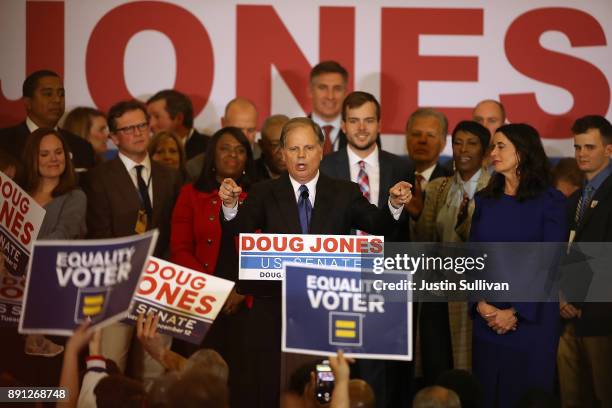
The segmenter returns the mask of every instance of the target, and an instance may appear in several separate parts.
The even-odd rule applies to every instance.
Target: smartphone
[[[334,389],[335,379],[328,360],[324,360],[319,364],[316,365],[316,378],[315,397],[319,403],[324,404],[328,403],[331,401],[333,389]]]

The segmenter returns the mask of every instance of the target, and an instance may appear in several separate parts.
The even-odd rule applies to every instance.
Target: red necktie
[[[362,159],[358,163],[360,168],[359,172],[357,176],[357,182],[359,186],[360,190],[365,198],[370,202],[370,191],[369,178],[365,168],[366,163]],[[357,235],[368,235],[370,234],[360,230],[356,230]]]
[[[323,154],[326,155],[333,152],[333,147],[330,136],[331,132],[334,127],[331,125],[324,125],[323,128],[325,139],[323,147]]]

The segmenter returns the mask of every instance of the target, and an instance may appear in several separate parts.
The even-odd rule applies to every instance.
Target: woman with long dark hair
[[[471,242],[565,242],[567,236],[565,196],[551,186],[551,174],[548,161],[537,131],[527,124],[511,124],[500,127],[493,137],[490,154],[491,163],[495,171],[487,187],[478,194],[470,234]],[[489,303],[483,299],[473,306],[473,371],[483,385],[485,407],[513,407],[521,396],[533,387],[552,393],[555,374],[556,354],[559,336],[559,302],[535,303],[525,303],[510,301],[502,303]],[[519,270],[524,263],[516,259],[505,264],[505,268],[523,276],[542,271]]]

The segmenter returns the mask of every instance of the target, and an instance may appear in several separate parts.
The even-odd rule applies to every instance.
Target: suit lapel
[[[290,182],[288,174],[285,173],[278,179],[274,181],[273,193],[276,199],[282,217],[287,228],[287,233],[297,234],[301,234],[301,227],[299,221],[299,217],[296,199],[291,182]]]
[[[111,161],[111,166],[110,171],[116,176],[111,178],[119,197],[124,201],[125,199],[126,207],[131,208],[140,208],[141,205],[139,195],[125,166],[118,156]]]
[[[313,209],[312,218],[310,225],[310,234],[320,234],[324,232],[325,221],[326,217],[329,217],[331,213],[330,208],[333,202],[333,195],[334,193],[331,184],[331,180],[327,177],[320,173],[316,188],[315,204]]]
[[[153,200],[152,204],[153,208],[152,220],[151,221],[153,226],[159,225],[158,220],[160,213],[160,209],[164,206],[160,204],[162,204],[164,199],[164,190],[163,179],[159,173],[160,169],[158,168],[157,163],[151,160],[151,179],[153,194]]]
[[[577,231],[577,236],[589,222],[597,208],[592,206],[593,202],[597,202],[602,200],[612,193],[612,175],[609,175],[603,183],[597,190],[591,201],[591,203],[588,208],[586,208],[584,213],[583,220]],[[582,189],[581,192],[582,195]]]
[[[336,172],[337,178],[351,181],[350,173],[350,169],[348,157],[348,152],[345,148],[342,153],[337,156],[338,159],[336,163]]]

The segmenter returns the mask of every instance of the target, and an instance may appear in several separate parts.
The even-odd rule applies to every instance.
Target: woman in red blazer
[[[171,235],[170,239],[171,261],[188,268],[232,280],[234,279],[238,265],[238,258],[234,239],[230,234],[223,235],[219,218],[221,202],[218,196],[219,183],[226,178],[233,178],[245,191],[254,180],[255,176],[253,154],[249,143],[240,129],[233,127],[225,127],[214,134],[209,142],[202,171],[197,181],[183,187],[176,202],[171,221]],[[242,321],[247,317],[243,305],[244,296],[232,291],[221,314],[217,318],[203,342],[202,347],[212,348],[220,352],[232,370],[237,374],[241,371],[236,365],[239,361],[236,350],[240,349],[240,342],[242,338]],[[187,355],[195,351],[194,347],[175,340],[175,350],[182,354]],[[243,192],[241,201],[247,196]]]
[[[171,223],[171,261],[185,267],[226,278],[233,278],[222,273],[218,269],[225,271],[228,268],[217,268],[219,255],[229,249],[227,256],[231,254],[231,248],[225,248],[222,242],[222,231],[219,217],[221,202],[218,195],[218,187],[225,178],[232,178],[246,190],[253,181],[255,176],[253,155],[248,141],[240,129],[233,127],[225,127],[215,133],[209,143],[202,171],[196,182],[185,185],[182,189],[175,205]],[[247,195],[243,192],[240,199],[243,200]],[[232,239],[230,246],[235,249]]]

